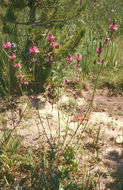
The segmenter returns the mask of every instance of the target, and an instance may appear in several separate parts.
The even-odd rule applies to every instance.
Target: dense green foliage
[[[16,57],[17,56],[16,62],[20,62],[22,65],[22,72],[26,75],[29,82],[28,90],[31,89],[39,91],[43,90],[43,85],[48,77],[51,82],[52,80],[58,81],[58,75],[61,84],[66,75],[64,68],[66,57],[71,54],[80,53],[83,57],[83,61],[81,62],[81,66],[84,73],[88,73],[97,72],[96,66],[92,64],[95,60],[95,53],[100,41],[104,42],[105,39],[109,37],[109,26],[113,21],[115,19],[118,26],[118,30],[117,34],[118,42],[114,42],[110,45],[110,49],[106,47],[103,56],[106,66],[112,68],[116,62],[120,63],[122,59],[121,52],[122,44],[119,45],[119,40],[122,33],[122,19],[121,12],[122,0],[117,2],[112,0],[110,3],[104,0],[100,2],[92,1],[75,1],[71,0],[67,1],[62,0],[60,1],[56,0],[44,1],[23,1],[19,0],[9,1],[1,0],[1,47],[3,42],[6,40],[17,43]],[[5,95],[7,93],[8,75],[8,60],[1,48],[0,69],[0,85],[1,93]],[[19,92],[19,86],[16,77],[17,74],[13,68],[12,63],[10,65],[10,83],[11,87],[10,88],[11,92]],[[59,49],[49,46],[47,38],[51,32],[55,36],[55,40],[61,45]],[[40,53],[34,60],[29,54],[29,48],[33,45],[38,46]],[[47,62],[47,59],[53,55],[54,63]],[[35,80],[33,76],[34,69],[33,67],[35,61]],[[85,33],[85,37],[83,37]]]
[[[34,88],[40,91],[44,82],[50,73],[51,69],[51,63],[47,63],[46,59],[52,55],[55,59],[56,63],[60,62],[62,58],[68,55],[69,53],[74,51],[77,46],[80,42],[84,34],[84,28],[79,24],[81,23],[79,19],[82,15],[84,8],[83,4],[80,5],[79,1],[60,1],[55,0],[47,1],[34,1],[2,1],[2,7],[4,11],[1,18],[2,23],[2,33],[5,34],[5,38],[12,42],[16,42],[18,47],[17,48],[17,61],[22,62],[23,70],[26,74],[30,83],[30,88]],[[32,80],[32,68],[33,63],[32,58],[29,54],[29,48],[33,45],[39,46],[40,54],[36,58],[35,62],[36,66],[35,71],[35,81]],[[50,47],[47,41],[47,37],[49,33],[53,33],[55,35],[58,42],[62,47],[58,52],[54,48]],[[11,88],[13,92],[13,86],[17,91],[17,84],[16,79],[12,77],[11,80]],[[2,60],[1,60],[3,69],[5,68]],[[2,80],[6,80],[4,81],[7,82],[6,78],[2,77]],[[1,89],[4,85],[3,82],[1,81],[2,84]],[[13,72],[11,66],[10,65],[11,72]],[[4,63],[7,64],[7,59]],[[13,73],[11,76],[16,75]]]

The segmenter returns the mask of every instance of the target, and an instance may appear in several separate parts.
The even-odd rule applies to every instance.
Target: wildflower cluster
[[[35,54],[39,53],[39,50],[37,46],[33,46],[29,48],[29,54]]]
[[[77,72],[78,70],[80,73],[81,69],[80,62],[82,60],[82,56],[79,54],[78,53],[75,57],[76,62],[75,67]],[[69,55],[66,59],[66,60],[68,63],[72,63],[74,59],[74,57]],[[70,79],[65,79],[64,83],[65,82],[67,84],[68,84],[73,81]],[[79,75],[79,74],[78,73],[78,75]]]
[[[117,29],[117,25],[115,24],[115,20],[112,25],[111,23],[110,27],[109,25],[110,34],[108,38],[104,41],[104,44],[107,45],[110,43],[111,40],[112,42],[113,36],[114,31],[118,30]],[[102,61],[100,60],[100,56],[103,51],[102,45],[100,41],[99,47],[96,49],[96,53],[98,54],[98,64],[102,64],[103,63],[103,59]]]
[[[47,36],[47,41],[48,41],[50,46],[55,49],[58,49],[62,46],[57,42],[55,40],[55,36],[53,34],[49,34],[48,38]],[[47,62],[51,62],[55,60],[54,59],[53,56],[50,57],[46,59]]]
[[[110,27],[109,25],[110,34],[108,38],[104,41],[104,45],[105,43],[106,45],[110,43],[111,40],[112,42],[113,36],[114,31],[116,31],[118,27],[117,26],[115,23],[115,19],[112,25],[111,23]]]
[[[12,43],[8,41],[7,41],[5,42],[4,42],[2,46],[6,51],[8,55],[10,61],[12,61],[12,67],[16,69],[15,72],[16,70],[16,75],[17,81],[19,84],[23,84],[22,83],[26,85],[30,84],[28,83],[30,82],[25,81],[25,79],[26,75],[22,74],[20,61],[19,63],[17,62],[16,61],[16,56],[14,52],[16,52],[16,47],[17,47],[16,43]]]
[[[12,43],[8,41],[4,42],[2,47],[9,53],[9,57],[11,61],[14,61],[16,59],[16,55],[14,53],[16,50],[16,43]]]
[[[53,34],[49,34],[48,38],[47,39],[49,42],[51,47],[53,47],[57,49],[61,47],[61,45],[55,41],[55,36]]]

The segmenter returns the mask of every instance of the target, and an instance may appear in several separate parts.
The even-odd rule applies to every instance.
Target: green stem
[[[81,123],[80,123],[74,133],[71,137],[68,143],[66,144],[69,145],[76,134],[78,130],[82,124],[82,123],[87,115],[91,110],[91,109],[93,106],[94,97],[95,95],[98,82],[99,77],[102,69],[103,64],[102,64],[97,75],[97,76],[94,88],[92,98],[88,108]],[[85,131],[85,128],[84,129]]]

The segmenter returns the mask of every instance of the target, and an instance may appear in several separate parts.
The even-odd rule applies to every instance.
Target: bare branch
[[[73,16],[68,18],[60,19],[55,19],[43,22],[40,21],[42,20],[38,20],[33,23],[29,22],[19,22],[12,20],[14,21],[6,21],[14,24],[23,25],[30,25],[35,26],[48,25],[52,23],[59,22],[63,22],[68,21],[78,16],[76,15]]]

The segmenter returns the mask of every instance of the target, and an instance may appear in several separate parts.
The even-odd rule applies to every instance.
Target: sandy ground
[[[77,128],[76,137],[81,136],[82,138],[86,138],[86,145],[91,144],[94,139],[94,134],[97,139],[98,128],[99,130],[99,161],[98,165],[94,164],[92,168],[89,165],[91,175],[91,172],[96,175],[99,174],[100,178],[99,187],[100,190],[123,190],[123,96],[109,96],[107,89],[98,90],[95,96],[94,101],[93,108],[88,116],[83,120],[84,114],[85,114],[92,96],[92,92],[87,91],[83,92],[79,97],[75,99],[70,93],[64,93],[57,102],[58,103],[51,104],[51,101],[46,100],[46,99],[43,95],[39,95],[34,99],[24,104],[25,100],[21,100],[17,101],[17,107],[22,106],[25,111],[25,116],[21,120],[16,128],[16,133],[24,137],[23,145],[27,147],[30,146],[37,149],[40,145],[40,143],[46,143],[47,139],[57,141],[59,136],[61,140],[65,144],[69,143],[72,136],[75,132]],[[10,121],[11,115],[9,111],[6,113],[8,121],[8,126],[12,127],[11,120]],[[16,111],[14,122],[16,126],[18,119],[18,111]],[[86,146],[86,154],[92,156],[92,151],[90,154],[88,146]],[[86,159],[80,158],[80,160],[85,160],[86,163]]]

